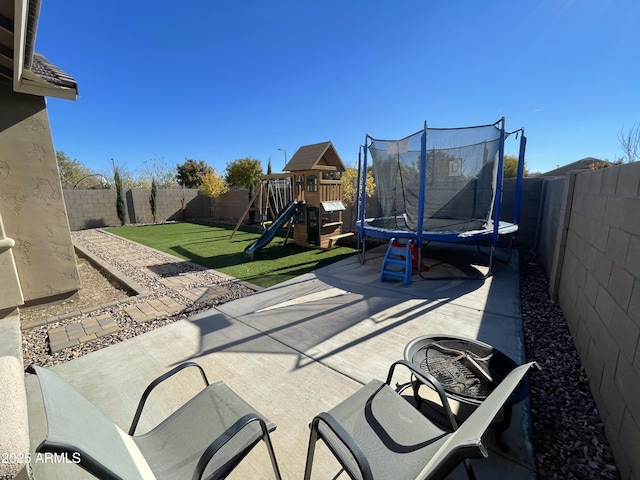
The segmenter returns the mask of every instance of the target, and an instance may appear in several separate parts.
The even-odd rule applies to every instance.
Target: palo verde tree
[[[188,188],[199,188],[202,183],[203,176],[209,173],[212,173],[213,169],[203,160],[198,161],[191,159],[185,159],[185,163],[176,165],[177,173],[177,181],[179,185]]]
[[[215,216],[218,198],[229,191],[229,188],[224,178],[214,168],[212,172],[204,175],[202,179],[202,184],[200,187],[200,192],[209,197],[212,200],[211,209],[212,218]]]
[[[240,187],[244,187],[248,189],[249,202],[253,197],[254,190],[259,184],[263,173],[261,163],[259,160],[249,157],[237,159],[228,163],[226,167],[225,176],[226,181],[229,186]],[[255,217],[255,211],[250,211],[250,223],[253,224]]]

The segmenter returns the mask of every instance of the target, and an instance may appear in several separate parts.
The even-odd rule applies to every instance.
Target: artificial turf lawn
[[[230,239],[233,227],[217,224],[212,226],[192,223],[173,223],[169,224],[118,227],[106,229],[111,233],[224,273],[233,277],[264,287],[271,286],[353,255],[356,250],[350,247],[338,246],[329,251],[296,246],[290,238],[286,246],[282,247],[283,237],[277,237],[261,251],[258,259],[253,261],[244,257],[243,250],[261,235],[250,228],[242,228]]]

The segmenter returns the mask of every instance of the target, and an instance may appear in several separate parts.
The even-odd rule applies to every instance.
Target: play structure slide
[[[282,228],[287,221],[293,216],[299,207],[299,202],[291,201],[286,206],[277,216],[265,231],[260,238],[244,249],[244,256],[253,260],[256,259],[262,249],[271,242],[276,235]]]

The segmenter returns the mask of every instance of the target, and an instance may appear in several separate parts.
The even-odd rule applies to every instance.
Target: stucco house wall
[[[81,288],[62,193],[45,101],[43,97],[12,92],[11,83],[3,80],[0,84],[0,212],[6,235],[16,241],[12,250],[25,303],[36,303],[74,293]]]

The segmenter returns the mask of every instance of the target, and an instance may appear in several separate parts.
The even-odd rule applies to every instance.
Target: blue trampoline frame
[[[498,164],[491,225],[484,228],[456,231],[433,231],[423,230],[424,224],[423,214],[426,183],[427,153],[427,125],[425,121],[421,142],[421,152],[420,167],[421,171],[419,199],[420,207],[416,231],[397,229],[388,229],[375,226],[370,223],[374,218],[366,218],[366,174],[361,173],[367,171],[369,139],[374,140],[368,134],[365,138],[365,145],[361,146],[358,158],[358,169],[356,191],[356,219],[355,226],[358,237],[358,249],[362,263],[365,258],[365,237],[385,239],[409,239],[416,242],[420,256],[423,245],[431,241],[455,243],[481,243],[490,240],[489,269],[487,276],[491,276],[491,270],[495,249],[498,245],[501,236],[507,236],[511,240],[518,230],[521,203],[524,172],[524,161],[526,146],[526,138],[522,129],[506,134],[504,117],[492,125],[500,125],[500,133],[498,153]],[[507,135],[520,134],[520,141],[514,205],[514,222],[500,221],[504,170],[504,143]],[[485,223],[487,219],[474,219]]]

